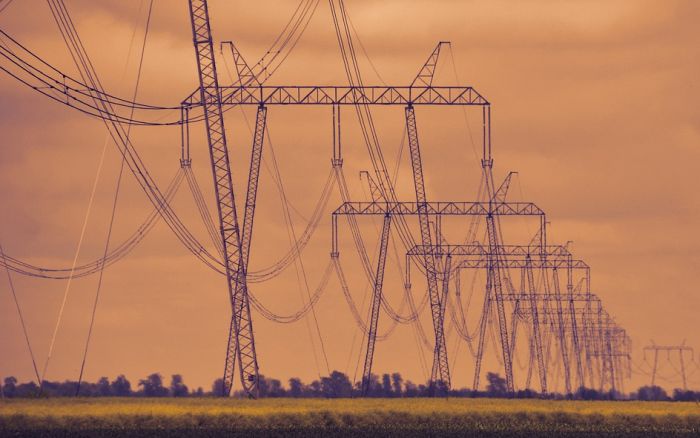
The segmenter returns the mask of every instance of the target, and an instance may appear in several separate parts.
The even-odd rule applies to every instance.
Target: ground
[[[615,402],[479,399],[288,399],[242,400],[211,398],[165,399],[131,398],[83,398],[75,399],[0,400],[0,436],[188,436],[325,436],[577,436],[700,436],[700,406],[696,403],[647,402],[619,401]]]

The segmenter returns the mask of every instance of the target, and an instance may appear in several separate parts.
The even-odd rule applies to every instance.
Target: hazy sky
[[[548,213],[550,242],[572,241],[575,254],[593,267],[593,290],[634,340],[634,361],[643,365],[642,347],[650,342],[700,346],[698,337],[700,214],[697,174],[700,158],[700,116],[697,74],[700,64],[700,3],[693,1],[364,1],[345,1],[362,47],[357,46],[366,83],[408,85],[438,40],[451,40],[454,60],[446,50],[438,67],[436,85],[474,85],[493,105],[493,140],[497,180],[517,169],[510,199],[533,201]],[[224,280],[194,258],[161,222],[131,255],[106,271],[86,371],[87,380],[124,373],[133,381],[152,372],[183,374],[187,384],[206,387],[222,373],[230,307]],[[5,74],[0,74],[0,242],[8,254],[39,265],[69,266],[73,259],[106,135],[103,124],[33,92]],[[301,235],[328,175],[332,148],[330,108],[272,108],[268,111],[269,136],[292,209],[295,234]],[[429,199],[474,200],[479,182],[479,111],[456,108],[419,108],[417,112]],[[126,98],[133,93],[148,1],[65,1],[103,83],[110,93]],[[174,106],[198,86],[187,1],[155,0],[138,101]],[[253,314],[261,373],[284,379],[297,375],[308,381],[328,372],[312,316],[293,324],[279,325]],[[209,1],[215,41],[234,40],[250,62],[261,57],[297,6],[297,1]],[[346,84],[327,1],[321,1],[308,29],[270,84]],[[271,310],[285,315],[297,311],[306,295],[303,273],[312,292],[327,265],[330,248],[329,213],[325,215],[303,255],[303,272],[293,266],[268,283],[253,285],[252,292]],[[63,71],[77,74],[45,1],[15,0],[0,16],[0,27]],[[76,379],[98,279],[93,276],[72,282],[47,379]],[[315,309],[329,368],[356,374],[360,335],[334,276]],[[289,249],[289,232],[270,171],[272,164],[269,142],[265,150],[250,269],[256,270],[274,263]],[[32,279],[12,274],[37,359],[44,364],[66,282]],[[0,375],[30,380],[32,367],[4,272],[0,286]],[[162,189],[179,167],[179,129],[174,127],[135,127],[132,140]],[[104,244],[119,163],[118,150],[109,143],[79,262],[99,258]],[[388,340],[378,343],[374,370],[381,372],[398,370],[413,381],[425,381],[412,328],[400,324]],[[254,109],[227,112],[226,123],[240,201],[247,172]],[[123,181],[112,242],[121,242],[141,223],[152,207],[130,174]],[[353,113],[343,112],[345,171],[355,199],[367,199],[357,172],[371,167]],[[404,130],[402,107],[376,110],[377,129],[390,170],[394,169]],[[193,168],[213,211],[211,172],[202,128],[193,128]],[[368,287],[356,261],[347,226],[341,226],[341,253],[353,294],[360,303]],[[453,332],[449,344],[455,386],[471,385],[473,360]],[[201,241],[211,247],[185,184],[172,205]],[[393,306],[401,307],[400,275],[392,259],[387,268],[386,295]],[[397,183],[401,197],[412,201],[410,167],[403,153]],[[362,219],[372,260],[381,220]],[[483,291],[477,291],[468,313],[470,331],[476,324]],[[218,71],[224,84],[231,81],[221,58]],[[663,358],[662,376],[674,375],[674,367]],[[386,313],[381,315],[380,334],[390,326]],[[633,387],[649,381],[644,375],[634,375]],[[486,369],[497,366],[490,346]],[[531,222],[512,225],[523,232],[532,230]],[[341,201],[334,192],[327,213]],[[427,331],[430,325],[427,312],[421,318]],[[700,372],[689,378],[700,387]],[[418,280],[413,291],[422,297]]]

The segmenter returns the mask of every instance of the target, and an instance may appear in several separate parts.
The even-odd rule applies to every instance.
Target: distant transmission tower
[[[683,384],[683,389],[687,391],[687,379],[685,367],[684,353],[688,351],[693,359],[694,352],[692,348],[684,345],[685,341],[680,345],[674,346],[665,346],[657,345],[653,343],[649,346],[644,347],[644,352],[650,351],[654,354],[651,379],[651,386],[655,386],[658,367],[658,360],[659,352],[666,352],[670,361],[671,353],[677,353],[680,361],[680,372]]]

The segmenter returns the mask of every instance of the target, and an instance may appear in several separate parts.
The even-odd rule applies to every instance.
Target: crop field
[[[130,398],[82,398],[78,399],[17,399],[0,401],[0,436],[80,436],[84,437],[153,436],[213,437],[218,436],[402,436],[567,436],[700,436],[700,407],[697,403],[570,401],[478,399],[265,399],[257,401],[213,398],[165,399]]]

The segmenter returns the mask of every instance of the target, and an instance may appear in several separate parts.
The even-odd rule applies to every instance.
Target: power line
[[[10,272],[10,271],[6,266],[6,271],[9,287],[16,307],[26,343],[31,359],[34,372],[37,379],[37,382],[40,386],[42,380],[39,374],[36,362],[29,338],[28,332],[21,309],[16,293]],[[4,260],[5,256],[4,251],[0,243],[0,255]]]
[[[87,335],[75,395],[79,395],[89,347],[94,325],[103,279],[105,264],[105,260],[109,252],[109,248],[116,214],[117,206],[125,164],[125,160],[122,155],[116,185],[108,229],[98,281]],[[153,0],[150,0],[147,15],[141,52],[137,72],[137,76],[133,94],[133,100],[135,101],[139,89],[146,45],[151,19],[153,7]],[[131,133],[131,125],[127,130],[127,138],[129,138]],[[134,111],[132,106],[132,116]]]
[[[40,388],[42,387],[54,349],[57,336],[72,283],[73,278],[72,273],[76,265],[82,246],[93,204],[105,157],[108,143],[108,136],[106,136],[101,155],[98,164],[97,169],[89,199],[74,256],[72,266],[73,266],[66,285],[56,321],[51,338],[46,360],[43,367],[41,375]]]

